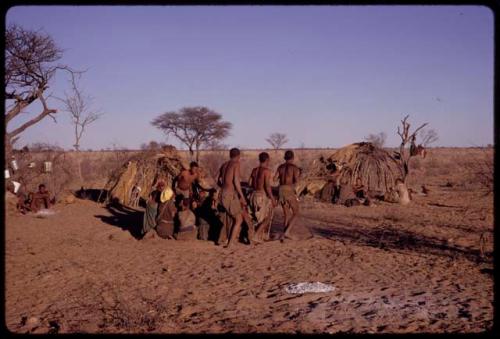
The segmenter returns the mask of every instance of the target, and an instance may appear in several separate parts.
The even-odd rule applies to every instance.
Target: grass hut
[[[146,199],[159,181],[164,181],[170,188],[174,179],[186,165],[182,160],[174,146],[167,146],[158,151],[146,151],[138,154],[129,159],[123,166],[111,175],[105,187],[107,194],[107,202],[113,201],[127,206],[136,207],[140,198]]]
[[[368,142],[354,143],[339,149],[332,154],[325,162],[325,168],[331,173],[338,170],[340,174],[340,179],[345,178],[350,186],[354,183],[357,177],[360,177],[363,183],[368,190],[377,191],[384,193],[394,186],[395,180],[400,174],[399,168],[396,162],[387,151]]]

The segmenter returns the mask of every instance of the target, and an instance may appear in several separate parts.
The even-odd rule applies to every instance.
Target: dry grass
[[[493,186],[493,150],[477,148],[430,148],[426,158],[414,157],[411,162],[409,185],[417,190],[423,185],[446,185],[450,180],[452,184],[471,188],[480,187],[485,191],[490,192]],[[26,186],[32,190],[40,182],[50,183],[49,189],[55,192],[64,189],[77,189],[81,186],[98,188],[102,188],[113,171],[122,166],[124,162],[134,156],[139,151],[129,151],[118,150],[114,151],[78,152],[47,152],[31,153],[23,159],[18,159],[19,167],[26,166],[31,160],[40,162],[46,159],[54,159],[54,171],[51,177],[45,176],[38,172],[30,178]],[[334,149],[296,149],[295,154],[295,161],[306,177],[310,172],[313,161],[321,156],[328,157],[333,153]],[[221,164],[229,159],[228,151],[201,151],[199,164],[215,179]],[[253,167],[258,166],[258,155],[262,150],[242,150],[241,167],[242,180],[247,181]],[[263,150],[269,153],[271,159],[270,164],[273,171],[282,163],[285,150]],[[180,150],[179,154],[186,160],[190,160],[189,152]],[[78,162],[80,162],[82,178],[78,178]],[[60,154],[56,160],[55,154]]]

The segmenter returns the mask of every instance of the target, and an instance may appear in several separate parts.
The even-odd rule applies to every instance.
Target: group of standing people
[[[249,192],[245,196],[241,184],[240,161],[240,149],[232,148],[229,152],[229,159],[220,167],[217,180],[218,189],[205,187],[200,184],[200,176],[198,164],[193,162],[174,179],[173,188],[167,187],[164,182],[158,182],[155,190],[151,193],[147,203],[142,232],[145,237],[151,229],[155,228],[158,235],[163,238],[212,240],[217,244],[229,247],[242,238],[248,243],[257,243],[269,240],[274,208],[280,203],[284,214],[284,231],[279,240],[295,239],[290,233],[299,213],[298,198],[295,191],[295,186],[299,179],[301,170],[294,163],[294,154],[292,150],[285,151],[284,162],[278,168],[273,178],[269,165],[271,156],[266,152],[259,153],[259,166],[252,170],[248,183]],[[279,181],[278,200],[273,194],[271,180]],[[243,223],[246,227],[242,228]]]

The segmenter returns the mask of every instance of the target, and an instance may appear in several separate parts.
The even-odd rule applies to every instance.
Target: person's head
[[[294,152],[291,150],[287,150],[284,155],[284,160],[287,161],[292,161],[294,158]]]
[[[193,161],[190,164],[190,170],[191,174],[198,174],[199,168],[199,166],[197,162]]]
[[[266,152],[261,152],[259,155],[259,162],[263,165],[267,165],[269,162],[269,154]]]
[[[162,191],[165,187],[165,183],[163,181],[159,181],[156,186],[157,190]]]
[[[362,185],[362,179],[359,177],[357,177],[356,180],[356,185]]]
[[[240,150],[237,148],[232,148],[229,152],[230,159],[233,160],[239,160],[240,154]]]
[[[396,186],[398,184],[402,184],[403,182],[404,181],[400,178],[397,178],[395,181]]]
[[[44,193],[46,192],[46,188],[45,184],[40,184],[38,187],[40,193]]]

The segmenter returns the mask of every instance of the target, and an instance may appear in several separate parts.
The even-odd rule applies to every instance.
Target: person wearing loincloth
[[[253,190],[249,198],[249,205],[251,214],[257,225],[254,234],[254,240],[258,242],[262,240],[269,240],[269,233],[273,208],[277,205],[276,199],[273,197],[271,187],[271,171],[269,168],[269,155],[266,151],[259,154],[259,167],[254,168],[249,179],[249,184]]]
[[[279,202],[283,208],[284,218],[284,233],[279,240],[290,239],[294,240],[294,236],[289,235],[299,213],[299,209],[298,198],[295,191],[295,186],[299,179],[301,170],[293,163],[294,157],[293,151],[287,150],[284,156],[285,163],[281,164],[278,168],[275,175],[274,180],[279,180]]]
[[[191,199],[193,193],[192,189],[194,184],[201,187],[201,189],[206,190],[199,185],[200,175],[198,163],[193,161],[189,164],[189,169],[183,169],[180,173],[174,180],[174,188],[176,196],[176,202],[179,208],[183,199]]]
[[[230,160],[224,163],[220,168],[217,183],[221,188],[219,204],[221,211],[221,222],[223,223],[223,227],[220,233],[218,244],[220,244],[227,238],[227,243],[225,247],[231,246],[240,234],[240,230],[243,219],[242,212],[242,208],[246,208],[246,202],[241,188],[240,171],[240,151],[236,148],[232,148],[230,151]]]

